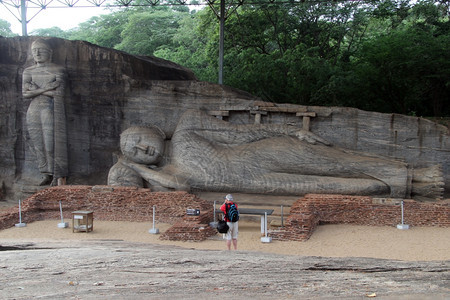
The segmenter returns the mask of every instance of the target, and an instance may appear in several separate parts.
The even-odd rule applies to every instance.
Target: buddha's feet
[[[420,201],[423,198],[429,198],[437,200],[443,199],[444,189],[444,182],[443,173],[440,165],[436,165],[431,167],[426,168],[416,169],[414,171],[412,182],[412,194],[413,198],[418,198]]]

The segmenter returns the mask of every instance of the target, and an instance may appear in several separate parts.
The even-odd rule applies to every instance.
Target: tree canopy
[[[278,0],[273,0],[266,3],[242,5],[227,16],[225,30],[224,84],[247,91],[267,101],[307,105],[346,106],[374,111],[423,116],[450,116],[450,40],[449,3],[445,1],[420,0],[416,1],[397,0],[365,1],[308,1],[294,3]],[[218,82],[218,64],[219,23],[214,11],[207,7],[196,11],[176,5],[129,8],[92,18],[75,29],[65,32],[55,27],[31,33],[38,35],[51,35],[71,39],[78,39],[139,55],[153,55],[173,61],[191,69],[200,80]],[[9,26],[0,22],[0,35],[3,29]]]
[[[5,20],[0,19],[0,36],[8,37],[12,37],[16,35],[11,31],[11,24]]]

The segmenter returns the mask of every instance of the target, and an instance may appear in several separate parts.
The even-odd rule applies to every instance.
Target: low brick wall
[[[59,200],[61,202],[64,218],[72,219],[71,211],[82,210],[94,211],[94,219],[112,221],[153,221],[153,205],[156,212],[155,217],[156,221],[172,224],[177,224],[182,220],[185,228],[184,234],[176,233],[176,240],[201,240],[213,235],[215,231],[207,230],[209,222],[213,220],[213,208],[210,203],[186,192],[152,192],[148,189],[140,189],[132,187],[88,186],[66,186],[51,187],[36,193],[22,202],[22,222],[27,223],[45,219],[60,218]],[[12,227],[18,222],[18,211],[16,207],[0,212],[0,230]],[[188,208],[200,209],[201,215],[186,217],[186,212]],[[165,234],[163,238],[170,239],[170,232]]]
[[[130,187],[93,186],[59,186],[42,190],[22,202],[22,222],[27,223],[40,220],[60,218],[59,200],[62,205],[64,218],[68,219],[72,218],[71,212],[77,210],[87,210],[94,211],[94,218],[98,220],[119,221],[152,221],[153,215],[153,206],[156,206],[156,221],[174,225],[159,237],[166,240],[200,241],[216,234],[216,230],[208,225],[213,219],[213,208],[210,203],[186,192],[152,192],[148,189],[141,189]],[[286,221],[283,229],[270,231],[269,235],[275,240],[290,240],[303,241],[309,239],[318,225],[322,223],[335,224],[351,224],[375,226],[395,226],[401,223],[401,199],[384,199],[358,196],[309,194],[294,203],[290,210],[290,214]],[[406,224],[413,226],[425,226],[450,227],[450,201],[445,201],[430,203],[411,200],[404,200],[404,220]],[[0,230],[12,227],[18,222],[18,209],[16,207],[0,212]],[[187,208],[200,209],[200,216],[189,216],[185,213]]]
[[[209,237],[217,234],[217,230],[214,228],[208,225],[211,221],[211,216],[210,212],[205,213],[201,212],[199,216],[191,216],[185,215],[181,220],[177,222],[170,228],[164,233],[160,237],[160,239],[167,240],[201,241]]]
[[[285,223],[285,227],[281,230],[274,230],[268,234],[275,240],[292,240],[303,241],[309,239],[316,227],[320,224],[352,224],[374,226],[395,226],[401,223],[401,199],[384,199],[361,196],[329,195],[309,194],[294,203],[290,210],[290,214]],[[408,199],[404,201],[404,223],[413,226],[423,226],[450,227],[450,202],[446,201],[442,202],[419,202]]]

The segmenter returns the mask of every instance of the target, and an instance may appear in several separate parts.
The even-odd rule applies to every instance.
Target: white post
[[[214,216],[213,222],[210,222],[209,225],[214,228],[217,228],[218,222],[217,223],[216,210],[216,200],[214,200],[213,212],[213,216]]]
[[[214,202],[214,223],[216,223],[216,199]]]
[[[272,238],[267,236],[268,232],[267,231],[267,212],[265,212],[263,217],[261,218],[264,218],[264,237],[261,238],[261,242],[266,243],[270,243],[272,240]]]
[[[59,201],[60,213],[61,219],[61,223],[58,223],[58,228],[67,228],[68,226],[68,222],[64,222],[63,216],[62,205],[61,200]]]
[[[62,208],[62,204],[60,199],[59,204],[60,210],[61,222],[63,223],[64,222]]]
[[[15,224],[15,227],[25,227],[26,225],[26,223],[22,223],[21,210],[21,200],[19,200],[19,223]]]
[[[283,209],[283,205],[281,205],[281,225],[282,229],[284,226],[284,222]]]
[[[264,236],[265,230],[265,222],[264,217],[265,216],[261,215],[261,236]]]
[[[155,210],[156,206],[154,204],[153,209],[153,229],[152,227],[149,231],[149,233],[153,234],[157,234],[159,233],[159,229],[155,228]]]
[[[403,226],[404,222],[404,203],[402,199],[401,204],[401,223]]]
[[[265,217],[264,215],[265,223],[265,237],[267,237],[267,212],[265,212]]]
[[[21,212],[21,200],[19,200],[19,223],[22,223]]]
[[[409,229],[409,225],[405,224],[404,223],[404,201],[402,198],[401,203],[401,224],[399,224],[397,225],[397,229]]]

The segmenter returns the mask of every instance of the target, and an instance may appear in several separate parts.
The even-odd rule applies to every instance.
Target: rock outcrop
[[[416,167],[426,167],[438,164],[442,166],[446,189],[450,189],[450,144],[448,128],[424,119],[399,115],[368,112],[351,108],[319,107],[267,103],[245,92],[221,85],[198,81],[190,70],[168,61],[152,57],[140,57],[101,47],[86,42],[49,38],[53,51],[53,62],[65,67],[68,77],[65,105],[66,110],[69,168],[68,184],[105,184],[108,171],[114,163],[114,153],[119,151],[119,134],[128,127],[155,125],[161,128],[170,139],[179,118],[188,109],[199,109],[236,124],[265,123],[290,124],[308,129],[339,147],[372,153],[404,161]],[[35,37],[24,37],[6,38],[0,37],[0,181],[3,199],[24,198],[37,190],[36,183],[39,175],[26,126],[25,116],[30,102],[22,97],[22,76],[24,69],[33,64],[30,47]]]

